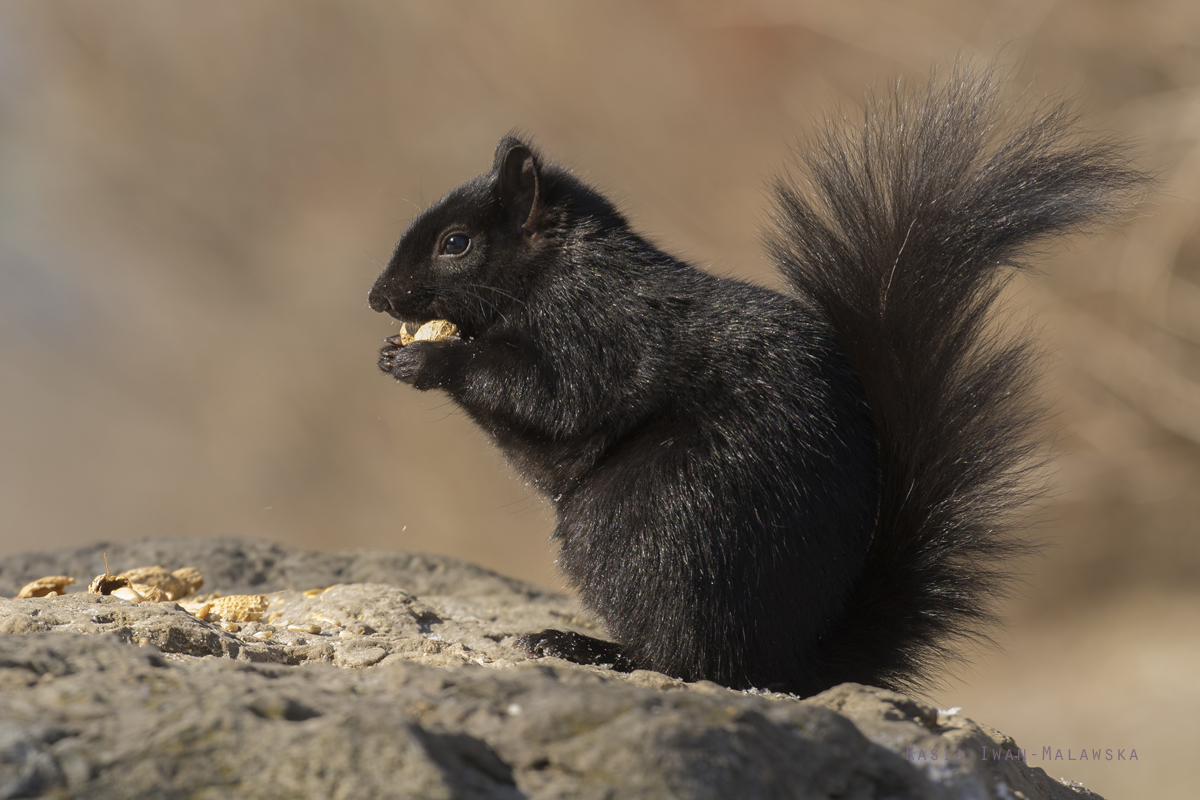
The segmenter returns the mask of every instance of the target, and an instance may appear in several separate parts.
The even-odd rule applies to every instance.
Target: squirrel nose
[[[371,309],[377,312],[384,313],[390,313],[394,310],[390,299],[373,287],[370,292],[368,298],[368,302]]]

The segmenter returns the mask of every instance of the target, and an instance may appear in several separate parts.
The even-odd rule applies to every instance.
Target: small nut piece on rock
[[[14,599],[19,599],[63,595],[67,585],[75,583],[75,579],[67,576],[51,576],[38,579],[27,584],[20,590]]]
[[[434,319],[424,323],[413,333],[408,332],[408,323],[403,323],[398,334],[388,338],[387,342],[403,347],[415,341],[440,341],[454,337],[457,333],[457,326],[447,320]]]
[[[114,589],[108,593],[112,596],[121,598],[135,603],[139,603],[148,599],[131,585],[126,585]]]
[[[186,602],[180,604],[187,613],[202,621],[207,620],[212,606],[211,601],[200,602]]]

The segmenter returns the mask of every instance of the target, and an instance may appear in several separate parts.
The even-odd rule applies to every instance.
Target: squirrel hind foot
[[[527,658],[536,659],[546,657],[560,658],[577,664],[605,666],[619,672],[632,672],[636,667],[623,652],[619,644],[569,631],[547,629],[539,632],[522,635],[515,640],[513,647],[523,651]]]

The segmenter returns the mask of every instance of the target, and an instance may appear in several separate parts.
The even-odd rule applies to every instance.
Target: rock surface
[[[317,553],[250,540],[165,540],[8,557],[0,561],[0,597],[13,597],[24,583],[46,575],[71,575],[84,587],[103,568],[102,551],[115,571],[138,566],[195,567],[206,577],[205,592],[268,594],[268,617],[227,630],[218,622],[199,620],[174,603],[142,603],[77,592],[58,597],[0,600],[0,798],[36,797],[143,798],[562,798],[1095,798],[1085,789],[1063,785],[1016,759],[1017,743],[988,728],[894,693],[847,684],[811,698],[735,692],[708,683],[686,684],[650,671],[624,675],[549,659],[528,662],[510,644],[521,633],[553,626],[600,634],[570,599],[445,557],[383,552]]]

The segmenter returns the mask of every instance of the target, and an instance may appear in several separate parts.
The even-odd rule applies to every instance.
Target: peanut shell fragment
[[[38,579],[27,584],[20,590],[15,599],[29,598],[61,595],[65,594],[65,586],[75,583],[75,579],[67,576],[50,576]]]
[[[89,585],[87,592],[102,595],[111,595],[116,590],[129,586],[129,580],[125,578],[105,573],[96,577]]]
[[[204,585],[204,579],[200,572],[194,568],[190,567],[185,567],[173,571],[172,575],[184,584],[186,590],[184,596],[195,593]]]
[[[189,585],[162,566],[139,567],[119,573],[118,577],[126,578],[134,588],[148,599],[150,594],[155,594],[161,598],[155,602],[165,600],[178,600],[190,593]],[[148,592],[153,587],[157,592]]]
[[[237,622],[246,622],[259,620],[268,607],[268,601],[265,595],[230,595],[212,599],[203,605],[200,610],[193,614],[200,619],[213,619],[218,621]],[[204,611],[204,616],[199,612]]]
[[[134,583],[130,588],[138,592],[144,600],[151,602],[170,602],[173,598],[156,586]]]

